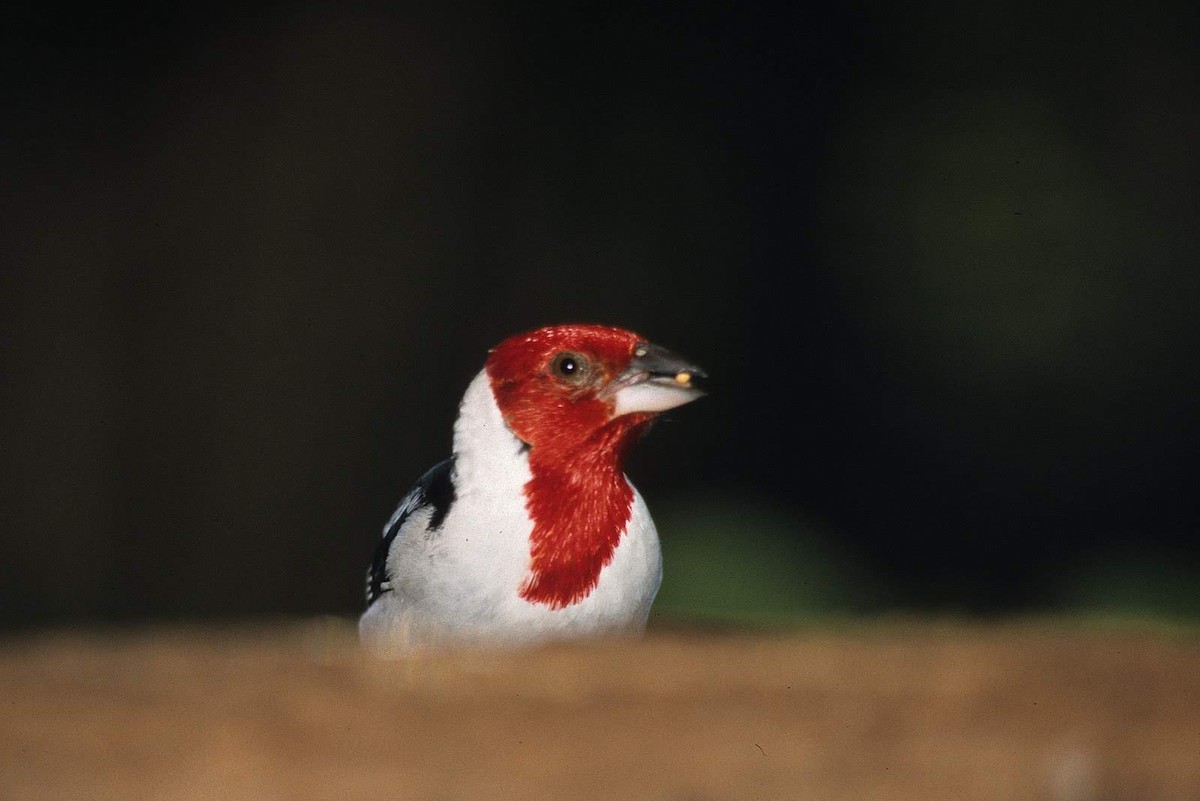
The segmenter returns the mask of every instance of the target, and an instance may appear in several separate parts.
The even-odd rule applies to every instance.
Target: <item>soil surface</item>
[[[0,799],[306,800],[311,799],[668,799],[958,800],[1139,801],[1200,799],[1200,639],[1175,633],[1040,626],[965,627],[898,624],[769,636],[665,632],[641,641],[548,647],[529,651],[443,653],[387,662],[358,651],[351,625],[322,621],[238,629],[144,629],[131,632],[64,632],[0,639]]]

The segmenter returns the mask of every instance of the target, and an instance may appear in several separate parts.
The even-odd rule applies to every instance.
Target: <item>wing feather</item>
[[[451,456],[428,471],[403,498],[386,525],[366,577],[366,604],[369,608],[382,594],[391,591],[391,578],[388,572],[388,560],[393,543],[409,518],[420,510],[428,508],[432,510],[428,525],[429,529],[434,531],[440,528],[456,498],[456,493],[453,474],[455,458]]]

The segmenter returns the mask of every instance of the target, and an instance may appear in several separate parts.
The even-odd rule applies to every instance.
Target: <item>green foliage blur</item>
[[[654,607],[654,619],[775,626],[852,614],[871,607],[877,600],[872,577],[840,544],[825,526],[761,498],[729,496],[693,496],[656,504],[655,517],[663,547],[664,580]]]
[[[678,496],[656,505],[656,519],[663,547],[664,579],[651,617],[656,625],[673,624],[784,628],[797,625],[825,625],[895,614],[954,613],[944,608],[933,610],[909,606],[889,586],[889,579],[848,546],[848,538],[802,512],[757,496]],[[1125,548],[1090,553],[1049,579],[1045,601],[1025,611],[1064,619],[1181,625],[1194,629],[1200,622],[1200,584],[1186,554],[1159,547]]]

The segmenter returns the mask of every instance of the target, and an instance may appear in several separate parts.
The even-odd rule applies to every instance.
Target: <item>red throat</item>
[[[526,507],[534,524],[531,536],[531,574],[520,589],[521,598],[557,609],[571,605],[587,597],[597,585],[602,569],[611,562],[615,549],[631,517],[634,491],[625,479],[621,466],[622,457],[630,445],[650,423],[650,415],[631,415],[615,420],[598,433],[596,442],[574,453],[539,453],[536,448],[530,452],[531,480],[525,485]]]

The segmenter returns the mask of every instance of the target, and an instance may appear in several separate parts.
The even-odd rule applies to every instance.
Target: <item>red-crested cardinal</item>
[[[401,502],[385,527],[367,578],[367,608],[360,621],[361,639],[368,645],[393,651],[440,644],[525,643],[548,639],[641,632],[661,581],[661,553],[656,529],[644,501],[622,472],[623,456],[659,414],[702,396],[696,380],[706,377],[702,369],[629,331],[594,325],[560,325],[512,337],[492,349],[483,369],[468,386],[454,428],[453,455],[427,472]]]

